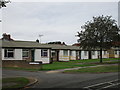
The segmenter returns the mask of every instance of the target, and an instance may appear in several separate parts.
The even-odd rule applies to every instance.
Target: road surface
[[[15,77],[20,76],[29,77],[33,77],[38,79],[38,82],[34,85],[29,88],[80,88],[91,89],[95,89],[95,88],[99,89],[104,87],[105,88],[118,88],[119,84],[118,79],[118,73],[98,73],[94,74],[86,73],[74,74],[58,73],[55,72],[49,73],[46,71],[42,71],[34,72],[18,70],[11,70],[3,69],[2,74],[3,78],[6,77]],[[111,82],[116,82],[112,84]]]

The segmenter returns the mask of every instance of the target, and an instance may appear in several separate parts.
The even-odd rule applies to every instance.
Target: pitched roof
[[[2,47],[5,48],[3,47],[8,48],[49,48],[51,47],[47,47],[41,44],[36,42],[26,41],[9,41],[3,40],[2,43]]]
[[[81,49],[77,46],[69,46],[71,45],[68,46],[64,45],[50,44],[41,44],[37,42],[29,41],[13,41],[0,40],[1,41],[2,41],[2,47],[5,48],[46,48],[59,49],[64,49],[69,50],[67,49],[72,50],[79,50]]]

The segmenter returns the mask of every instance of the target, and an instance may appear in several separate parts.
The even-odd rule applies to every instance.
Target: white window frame
[[[87,51],[84,51],[84,56],[87,56]]]
[[[48,49],[41,49],[41,57],[48,57]],[[46,54],[45,55],[45,53],[46,53]]]
[[[68,50],[63,50],[63,54],[64,56],[68,56]]]
[[[115,49],[114,54],[117,55],[117,50],[116,51]]]
[[[23,49],[22,51],[22,57],[24,58],[28,58],[29,56],[29,50],[27,49]],[[25,55],[23,53],[27,53],[27,56],[23,56]]]
[[[92,55],[95,55],[95,51],[92,51]]]
[[[14,56],[15,50],[13,49],[4,49],[4,58],[14,58]],[[10,52],[11,53],[13,53],[13,57],[9,57]]]
[[[73,56],[73,51],[70,51],[70,56]]]
[[[106,53],[108,52],[104,51],[104,55],[108,54]]]

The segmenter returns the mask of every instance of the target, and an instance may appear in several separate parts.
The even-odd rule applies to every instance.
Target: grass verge
[[[30,69],[18,67],[3,67],[3,69],[8,69],[19,70],[32,71],[40,71],[42,69]]]
[[[23,77],[17,77],[13,78],[3,78],[2,81],[2,87],[3,85],[2,90],[6,90],[12,88],[10,89],[14,88],[18,88],[17,89],[21,88],[25,86],[29,83],[29,80],[27,78]]]
[[[87,59],[85,60],[71,60],[68,62],[54,62],[51,64],[44,64],[42,65],[42,69],[28,69],[17,67],[5,67],[2,69],[6,68],[4,69],[13,69],[20,70],[35,71],[43,71],[54,70],[63,69],[70,68],[81,67],[90,66],[94,66],[102,63],[99,63],[100,60],[98,59]],[[120,58],[106,58],[108,59],[103,59],[103,63],[101,64],[113,64],[120,63]]]
[[[67,70],[62,73],[101,73],[114,72],[119,72],[120,70],[118,69],[118,65],[112,65],[108,66],[103,66],[93,67],[83,68],[76,70]]]
[[[63,69],[70,68],[81,67],[90,66],[94,66],[102,63],[99,63],[100,60],[98,59],[87,59],[85,60],[71,60],[68,62],[54,62],[51,64],[46,64],[42,65],[42,69],[45,70],[52,70]],[[108,59],[103,59],[103,63],[101,64],[113,64],[120,63],[120,58],[106,58]]]

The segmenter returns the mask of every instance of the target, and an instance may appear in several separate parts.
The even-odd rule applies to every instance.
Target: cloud
[[[68,44],[72,44],[76,42],[77,40],[75,36],[77,33],[78,30],[79,32],[81,28],[80,28],[86,21],[91,20],[93,16],[106,15],[112,15],[114,19],[118,20],[117,11],[117,3],[114,2],[110,3],[105,2],[101,3],[97,3],[73,2],[63,2],[59,3],[55,2],[46,2],[48,3],[42,2],[21,2],[17,3],[13,2],[15,3],[10,3],[7,8],[3,9],[2,13],[3,25],[3,32],[9,33],[11,34],[13,38],[21,40],[35,40],[40,37],[38,37],[39,34],[43,34],[42,41],[45,42],[52,41],[56,41],[58,40],[66,42]]]

